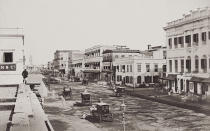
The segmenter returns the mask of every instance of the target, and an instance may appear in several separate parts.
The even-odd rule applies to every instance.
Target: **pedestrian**
[[[23,79],[23,83],[26,84],[28,75],[28,72],[25,68],[22,73]]]

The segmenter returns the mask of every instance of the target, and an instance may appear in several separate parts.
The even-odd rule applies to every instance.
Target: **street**
[[[71,87],[73,92],[73,98],[66,100],[66,103],[63,103],[59,96],[56,95],[63,90],[63,84],[51,84],[50,86],[51,92],[55,91],[55,96],[53,94],[45,100],[44,109],[50,120],[53,126],[56,131],[63,131],[67,130],[80,131],[84,130],[99,131],[123,131],[122,118],[122,113],[120,110],[120,106],[124,98],[126,106],[125,118],[126,122],[125,130],[131,131],[148,130],[166,131],[169,130],[206,130],[210,129],[210,125],[209,123],[210,117],[200,113],[196,113],[193,111],[185,109],[167,105],[142,99],[135,97],[130,96],[118,97],[114,97],[112,91],[107,87],[100,86],[96,84],[92,83],[87,86],[84,86],[79,83],[64,83]],[[80,93],[84,91],[86,88],[91,95],[93,102],[98,102],[99,98],[102,98],[102,101],[108,103],[111,111],[114,115],[114,121],[110,122],[92,123],[87,120],[81,119],[82,114],[85,113],[89,114],[89,106],[81,106],[83,107],[73,106],[76,101],[81,101]]]

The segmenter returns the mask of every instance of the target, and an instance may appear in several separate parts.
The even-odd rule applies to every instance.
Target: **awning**
[[[201,81],[204,83],[210,83],[210,77],[209,78],[205,78],[205,79]]]
[[[169,74],[167,75],[169,76],[165,77],[159,79],[170,80],[175,80],[177,77],[177,75],[173,74]]]
[[[100,71],[98,70],[84,70],[83,73],[100,73]]]
[[[102,72],[110,73],[114,73],[113,72],[112,70],[108,70],[107,68],[107,70],[103,69]]]
[[[205,78],[197,77],[193,77],[188,81],[195,82],[202,83],[203,80],[205,80]]]

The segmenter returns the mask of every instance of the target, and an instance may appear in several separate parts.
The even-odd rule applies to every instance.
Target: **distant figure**
[[[22,73],[23,79],[23,83],[26,84],[27,80],[26,80],[28,76],[28,72],[25,68],[24,71]]]

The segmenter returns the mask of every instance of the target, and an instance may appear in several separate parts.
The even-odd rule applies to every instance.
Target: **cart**
[[[63,90],[62,95],[64,98],[65,100],[67,97],[71,98],[72,96],[72,90],[69,86],[69,88],[64,87]]]
[[[82,92],[84,93],[81,93],[81,104],[84,105],[91,105],[92,104],[91,100],[91,96],[90,93],[86,92]]]
[[[115,96],[120,96],[125,95],[125,87],[119,87],[119,86],[114,89]]]
[[[113,115],[114,114],[110,113],[109,106],[108,104],[101,102],[102,103],[97,103],[90,108],[90,112],[93,120],[97,120],[98,122],[105,121],[112,122],[113,120]]]
[[[88,79],[83,79],[82,81],[82,85],[88,85]]]

